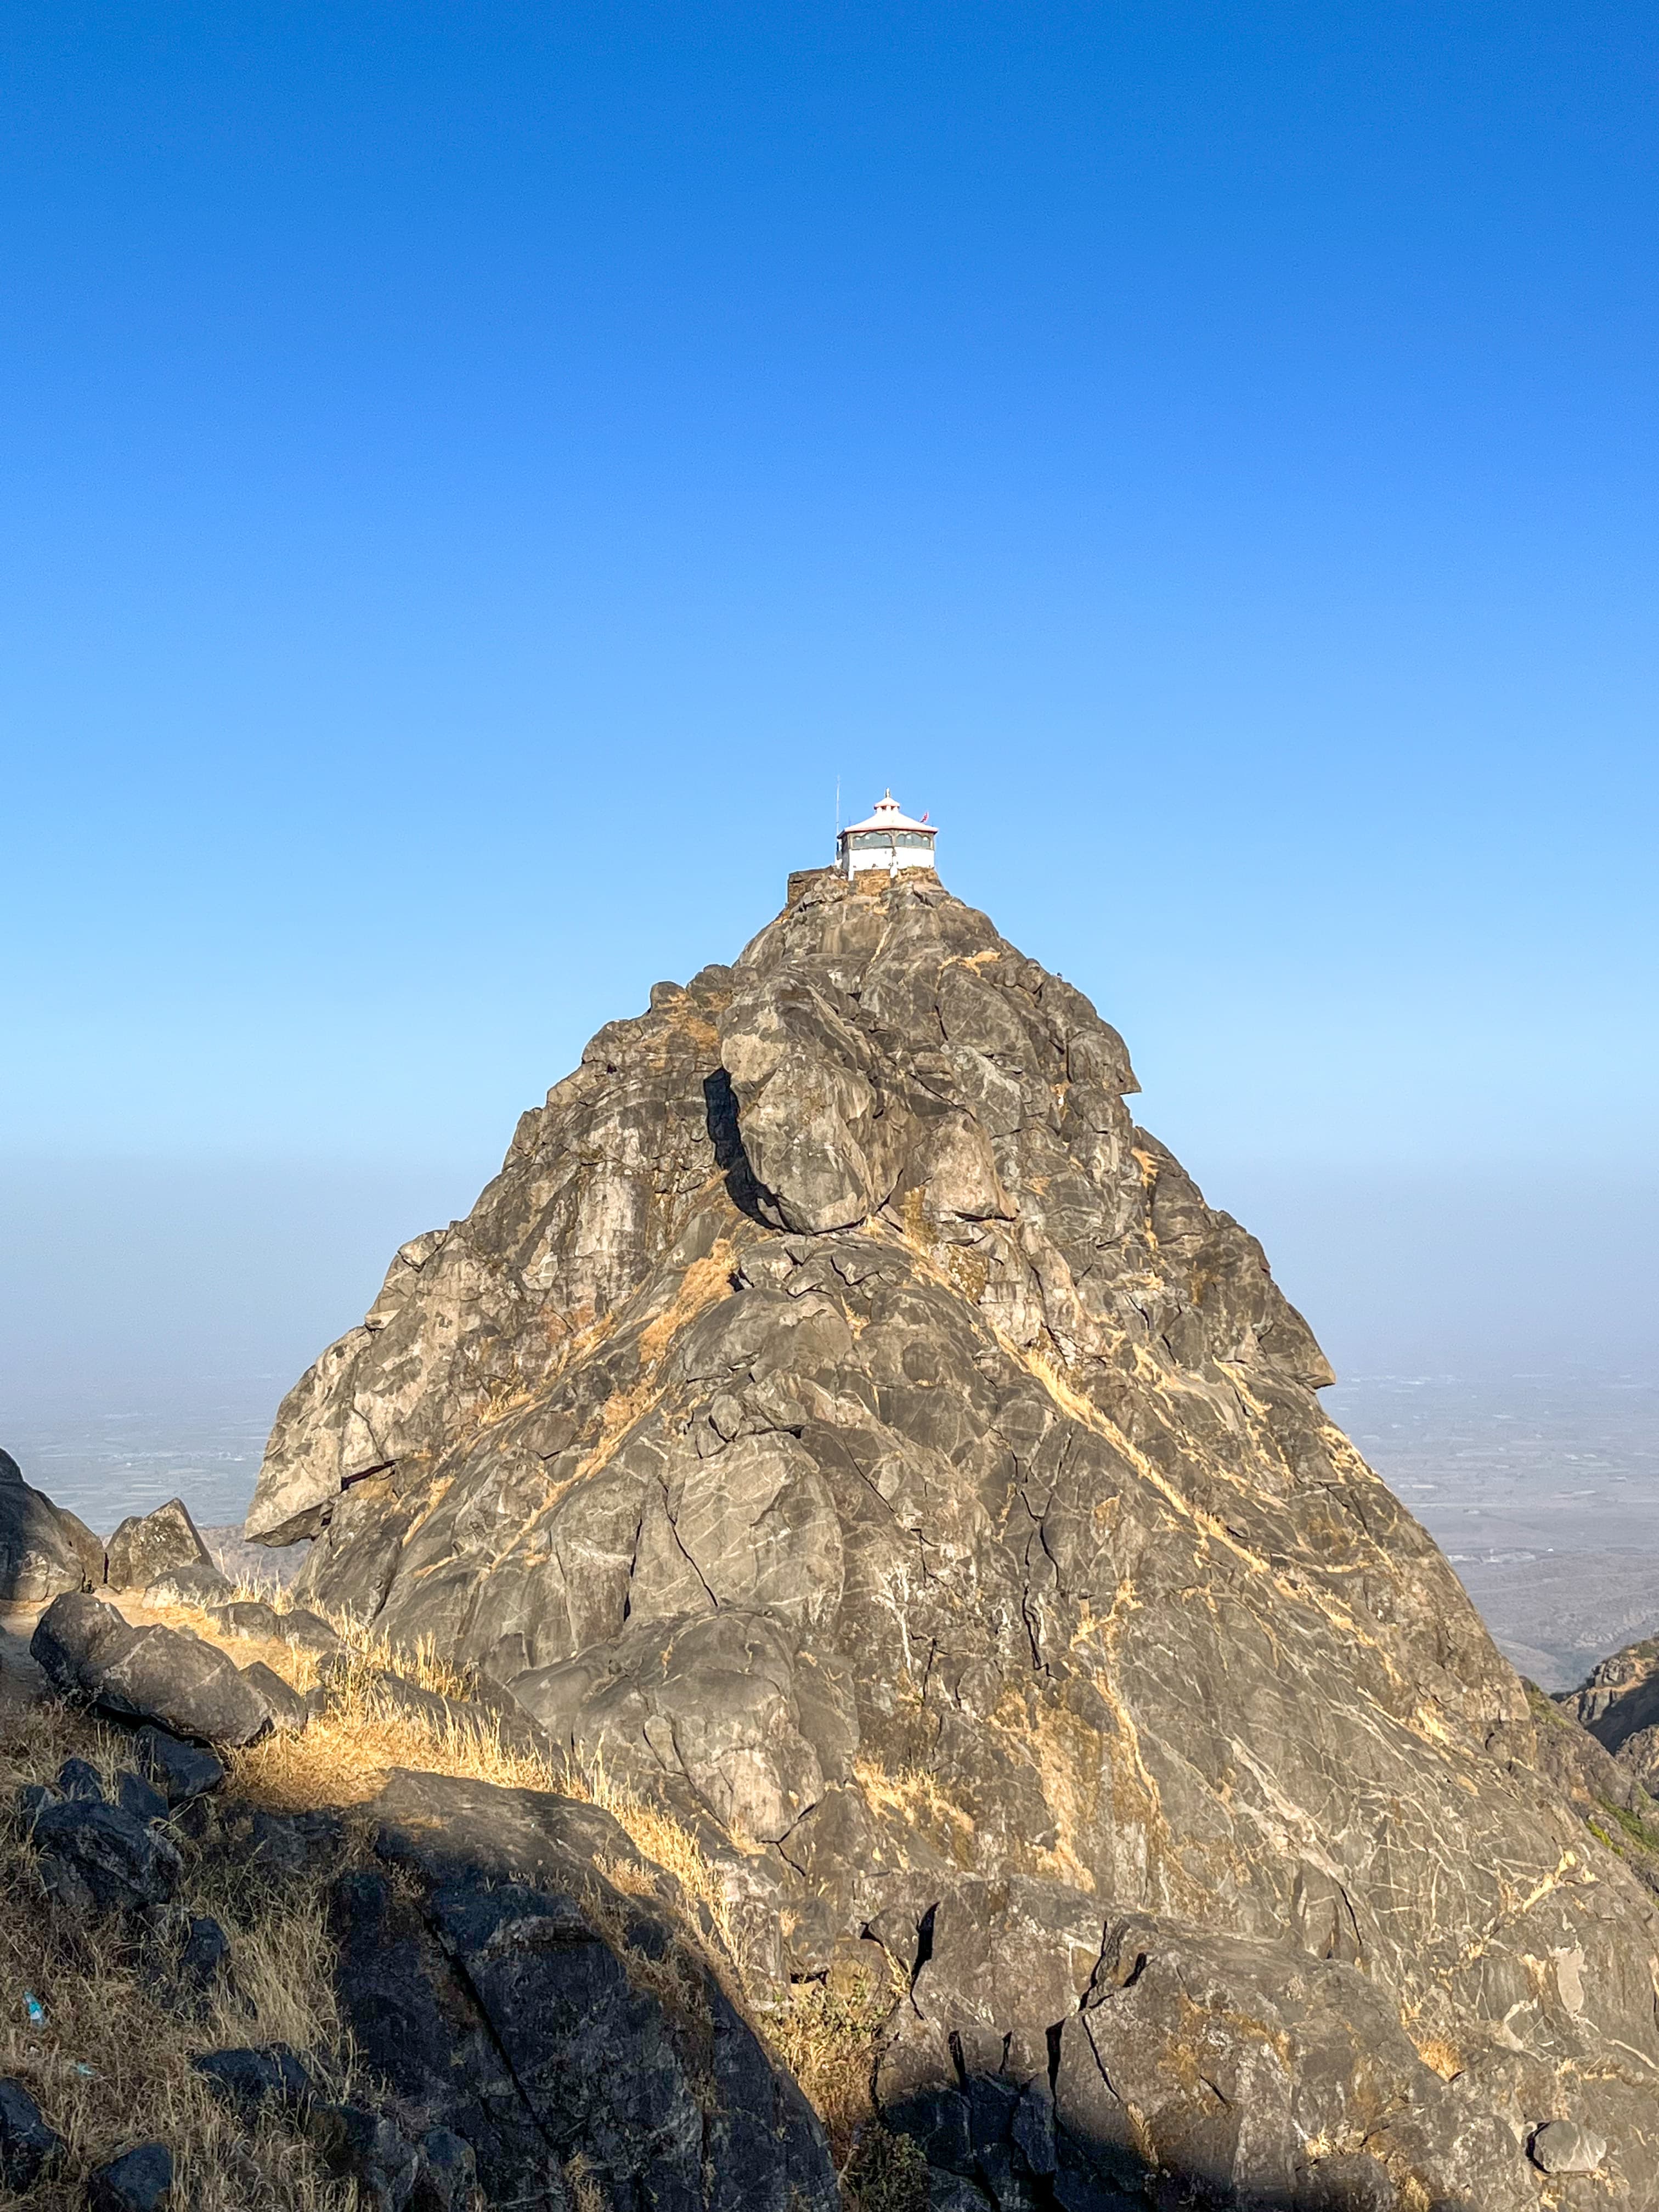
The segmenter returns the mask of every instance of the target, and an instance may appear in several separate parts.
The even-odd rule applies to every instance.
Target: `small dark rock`
[[[118,1590],[144,1590],[168,1571],[186,1566],[213,1568],[213,1562],[182,1499],[173,1498],[144,1516],[130,1516],[117,1528],[106,1547],[107,1586]]]
[[[151,1607],[185,1606],[208,1611],[229,1599],[234,1585],[216,1566],[193,1561],[166,1570],[143,1589],[144,1601]]]
[[[286,2045],[275,2045],[264,2047],[228,2049],[200,2055],[191,2063],[215,2090],[246,2118],[251,2119],[265,2106],[274,2104],[301,2111],[309,2106],[313,2094],[310,2075],[300,2057]]]
[[[152,1827],[117,1806],[82,1800],[63,1800],[45,1807],[35,1818],[33,1832],[43,1885],[63,1904],[78,1912],[131,1911],[168,1903],[175,1893],[183,1869],[176,1847]]]
[[[56,1789],[62,1796],[70,1799],[102,1802],[105,1795],[102,1782],[95,1769],[86,1759],[72,1756],[64,1763],[56,1779]]]
[[[171,2192],[173,2173],[172,2154],[163,2143],[153,2142],[134,2148],[94,2172],[88,2185],[88,2212],[157,2212]]]
[[[308,2128],[332,2175],[356,2182],[360,2205],[368,2212],[405,2212],[416,2188],[421,2156],[389,2118],[351,2104],[318,2108]]]
[[[419,2166],[409,2201],[408,2212],[464,2212],[476,2186],[476,2161],[471,2145],[450,2130],[439,2125],[426,2132],[419,2146]]]
[[[859,2201],[896,2205],[915,2204],[921,2212],[991,2212],[992,2201],[973,2180],[944,2169],[922,2167],[920,2175],[905,2167],[900,2170],[896,2179],[879,2172],[861,2190]],[[1128,2203],[1126,2199],[1113,2199],[1112,2205]],[[1098,2199],[1091,2196],[1091,2211]],[[1103,2206],[1103,2212],[1111,2212],[1111,2206]]]
[[[256,1661],[240,1670],[244,1680],[255,1687],[269,1706],[275,1728],[282,1734],[301,1734],[309,1724],[312,1715],[305,1698],[269,1666]]]
[[[26,1832],[31,1831],[39,1814],[47,1805],[58,1802],[55,1792],[48,1787],[40,1784],[27,1784],[19,1789],[14,1802],[15,1816],[18,1823]]]
[[[298,1876],[318,1872],[331,1873],[344,1854],[345,1826],[337,1814],[320,1810],[284,1814],[237,1806],[225,1814],[222,1846],[242,1865],[252,1865],[278,1876]]]
[[[214,1752],[185,1741],[155,1726],[140,1729],[134,1742],[138,1761],[173,1808],[210,1793],[224,1783],[226,1770]]]
[[[118,1777],[116,1801],[121,1809],[137,1819],[150,1824],[164,1821],[167,1817],[169,1809],[167,1799],[149,1781],[130,1771],[125,1771]]]
[[[63,2149],[63,2139],[46,2124],[37,2104],[20,2081],[0,2078],[0,2182],[8,2191],[27,2191]]]
[[[231,1949],[229,1941],[219,1922],[210,1916],[195,1916],[190,1921],[186,1939],[179,1953],[178,1971],[180,1982],[193,1991],[206,1992],[228,1969]]]

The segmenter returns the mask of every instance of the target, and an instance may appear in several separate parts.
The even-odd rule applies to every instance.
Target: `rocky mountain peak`
[[[762,1972],[829,1974],[851,1947],[884,1947],[908,1979],[878,2064],[881,2104],[979,2203],[1137,2204],[1124,2176],[1188,2172],[1265,2203],[1522,2206],[1539,2203],[1538,2130],[1581,2118],[1654,2196],[1655,1923],[1646,1892],[1540,1771],[1536,1717],[1440,1553],[1320,1409],[1330,1369],[1255,1243],[1128,1115],[1135,1081],[1124,1042],[1078,990],[1018,951],[927,871],[857,881],[811,870],[737,961],[653,989],[647,1012],[607,1025],[517,1130],[501,1170],[465,1219],[404,1246],[366,1322],[326,1351],[283,1403],[246,1528],[268,1543],[314,1537],[300,1595],[370,1617],[395,1644],[434,1638],[579,1760],[658,1796],[713,1841]]]

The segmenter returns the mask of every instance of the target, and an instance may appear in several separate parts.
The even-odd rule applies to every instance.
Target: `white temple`
[[[935,869],[934,842],[938,830],[925,820],[914,820],[904,814],[889,790],[868,817],[838,832],[837,866],[850,880],[861,872],[878,869],[891,874],[905,867]]]

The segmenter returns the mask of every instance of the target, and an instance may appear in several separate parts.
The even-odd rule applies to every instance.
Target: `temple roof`
[[[931,836],[937,833],[937,825],[913,819],[903,813],[889,789],[871,816],[862,821],[847,825],[839,835],[844,837],[859,832],[918,831]]]

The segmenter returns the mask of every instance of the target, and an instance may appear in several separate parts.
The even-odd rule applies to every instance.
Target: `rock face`
[[[64,1592],[79,1591],[101,1584],[104,1577],[104,1548],[98,1537],[69,1510],[58,1506],[24,1481],[19,1465],[9,1453],[0,1449],[0,1604],[37,1605]]]
[[[1557,1700],[1649,1791],[1659,1791],[1659,1639],[1647,1639],[1623,1650],[1601,1662],[1577,1689]]]
[[[471,2146],[487,2201],[564,2207],[573,2166],[585,2169],[601,2203],[676,2208],[676,2212],[837,2212],[839,2195],[822,2130],[794,2083],[773,2063],[703,1960],[687,1947],[650,1893],[651,1870],[609,1815],[592,1806],[437,1777],[398,1773],[373,1808],[380,1867],[342,1875],[332,1898],[341,1995],[362,2057],[406,2101]]]
[[[1586,1820],[1601,1756],[1564,1713],[1541,1724],[1439,1552],[1319,1408],[1329,1368],[1252,1240],[1127,1113],[1134,1080],[1122,1042],[1076,990],[1017,951],[929,876],[859,887],[810,873],[737,963],[653,991],[647,1014],[609,1025],[518,1131],[503,1169],[466,1219],[404,1247],[366,1323],[325,1352],[282,1406],[246,1528],[267,1542],[314,1538],[301,1590],[469,1661],[565,1745],[717,1835],[748,1938],[777,1975],[813,1975],[874,1942],[910,1978],[877,2070],[882,2106],[927,2144],[939,2203],[1107,2207],[1207,2189],[1218,2202],[1503,2208],[1538,2203],[1537,2131],[1571,2120],[1609,2145],[1596,2186],[1629,2206],[1659,2206],[1656,1920],[1649,1893]]]

